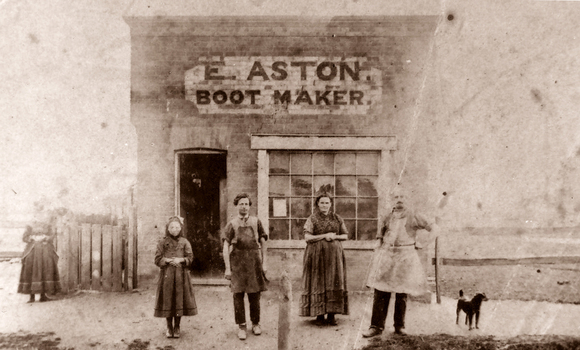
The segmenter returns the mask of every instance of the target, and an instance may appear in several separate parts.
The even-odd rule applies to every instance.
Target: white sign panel
[[[374,106],[381,102],[382,82],[381,71],[371,67],[366,58],[362,57],[340,58],[316,57],[201,57],[199,65],[185,72],[185,85],[186,99],[195,103],[200,113],[205,114],[239,113],[252,114],[269,114],[283,109],[292,114],[365,114]]]
[[[287,210],[286,199],[273,199],[273,217],[286,217],[287,215]]]

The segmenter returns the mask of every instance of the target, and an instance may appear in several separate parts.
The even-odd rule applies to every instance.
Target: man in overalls
[[[233,293],[235,317],[235,322],[239,325],[238,335],[239,339],[245,340],[247,336],[246,331],[246,320],[244,300],[244,294],[247,293],[250,307],[250,317],[252,324],[252,334],[261,335],[260,320],[260,298],[261,292],[266,290],[266,242],[268,238],[259,219],[248,214],[252,202],[247,194],[241,193],[236,196],[233,202],[238,210],[238,216],[228,223],[222,234],[223,248],[223,254],[225,265],[225,278],[231,280],[231,289]]]
[[[367,283],[368,287],[374,288],[374,296],[370,329],[361,335],[365,337],[373,337],[382,333],[385,323],[391,293],[395,293],[394,328],[396,334],[404,334],[407,294],[422,295],[428,291],[426,276],[418,255],[417,250],[422,248],[416,238],[418,229],[424,229],[430,232],[434,226],[421,215],[415,213],[406,206],[405,192],[400,188],[396,188],[391,194],[394,206],[391,213],[387,215],[382,224],[381,230],[377,237],[379,243],[373,259]]]

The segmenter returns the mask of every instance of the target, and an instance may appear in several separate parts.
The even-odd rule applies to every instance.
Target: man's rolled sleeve
[[[231,240],[234,238],[235,234],[235,232],[232,224],[230,223],[228,223],[224,229],[223,229],[221,237],[222,243],[222,245],[224,241],[228,242],[228,244],[231,244]]]
[[[384,237],[384,236],[388,229],[389,218],[387,215],[382,221],[381,229],[379,231],[376,238],[379,239],[385,238]]]
[[[266,242],[269,238],[267,233],[266,233],[260,220],[258,220],[257,225],[258,232],[260,240],[261,242],[261,239],[264,239]]]
[[[432,229],[432,222],[429,221],[426,217],[421,214],[417,214],[416,213],[415,218],[417,224],[417,228],[420,229],[424,229],[431,233]]]

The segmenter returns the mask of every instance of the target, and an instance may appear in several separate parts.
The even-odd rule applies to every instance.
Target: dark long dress
[[[304,254],[302,284],[303,289],[300,303],[299,316],[316,316],[328,313],[343,314],[349,314],[345,257],[341,242],[337,240],[329,241],[322,240],[308,243]],[[339,215],[332,213],[325,215],[317,209],[314,214],[309,217],[304,228],[304,232],[313,235],[318,235],[333,232],[341,235],[348,233],[343,220]]]
[[[188,266],[193,262],[193,255],[191,246],[187,239],[180,237],[175,238],[170,236],[165,236],[158,244],[155,257],[155,264],[161,268],[157,290],[154,317],[192,316],[197,314],[197,308],[190,278]],[[177,267],[170,264],[162,264],[162,258],[176,258],[174,257],[185,258],[185,262]]]
[[[58,268],[58,256],[52,242],[54,237],[49,231],[44,234],[48,237],[41,241],[32,240],[31,236],[35,234],[29,226],[22,239],[28,243],[22,257],[22,268],[17,293],[28,294],[55,294],[61,291]]]

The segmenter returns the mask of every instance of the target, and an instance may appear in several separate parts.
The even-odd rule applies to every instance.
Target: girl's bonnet
[[[168,220],[167,224],[166,225],[166,234],[167,236],[171,236],[168,229],[170,224],[173,222],[177,222],[179,223],[181,227],[181,231],[178,237],[182,237],[183,235],[184,220],[182,217],[178,216],[171,216]]]

